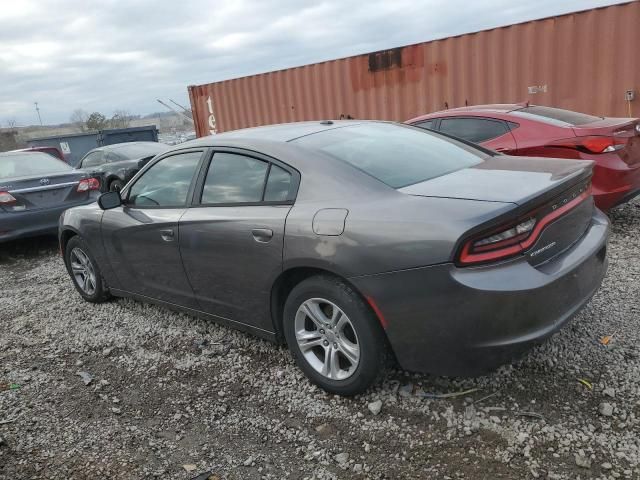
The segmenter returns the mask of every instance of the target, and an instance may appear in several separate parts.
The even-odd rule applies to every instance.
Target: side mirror
[[[122,205],[122,200],[119,191],[113,191],[104,193],[98,198],[97,202],[100,208],[104,210],[112,209]]]

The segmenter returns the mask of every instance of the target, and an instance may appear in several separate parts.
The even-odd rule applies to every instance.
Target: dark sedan
[[[129,142],[100,147],[89,151],[80,161],[78,168],[101,177],[104,191],[112,191],[119,190],[151,159],[155,156],[166,151],[169,147],[165,144],[156,142]]]
[[[66,163],[46,153],[36,152],[9,152],[0,154],[0,242],[23,237],[56,233],[60,215],[65,209],[79,205],[95,202],[99,192],[99,180],[73,168]]]
[[[183,144],[155,158],[120,192],[105,193],[96,205],[71,209],[61,218],[60,241],[66,266],[80,295],[90,302],[101,302],[113,295],[134,297],[219,321],[272,340],[286,342],[301,369],[313,382],[330,392],[348,395],[363,391],[377,378],[390,351],[405,369],[451,375],[479,374],[508,361],[562,327],[596,292],[606,270],[607,218],[594,207],[590,184],[593,162],[508,157],[435,133],[408,126],[382,122],[330,121],[271,126],[216,135]]]

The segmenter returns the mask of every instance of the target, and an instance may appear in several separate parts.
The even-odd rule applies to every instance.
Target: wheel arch
[[[348,285],[356,292],[370,309],[375,318],[382,324],[378,314],[369,302],[366,296],[344,275],[334,270],[323,265],[297,265],[284,270],[275,280],[272,285],[270,300],[270,312],[276,337],[278,343],[284,344],[283,323],[283,314],[285,302],[293,288],[304,280],[314,276],[324,275],[336,278]]]
[[[65,249],[66,251],[66,246],[71,238],[75,236],[79,235],[79,232],[75,229],[66,225],[63,230],[60,231],[59,238],[60,250],[64,259]]]

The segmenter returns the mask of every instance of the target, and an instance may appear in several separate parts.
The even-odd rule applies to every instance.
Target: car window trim
[[[293,205],[296,199],[300,182],[300,174],[296,169],[285,163],[279,160],[256,151],[235,147],[217,147],[212,147],[207,160],[204,162],[194,189],[193,199],[190,206],[195,208],[210,207],[249,206],[268,206]],[[215,153],[227,153],[241,155],[261,161],[267,162],[268,166],[265,176],[261,198],[264,199],[267,184],[272,164],[276,165],[291,174],[292,183],[290,189],[288,199],[281,201],[273,201],[241,202],[213,203],[202,203],[202,198],[204,186],[210,165],[214,158]]]
[[[193,201],[193,196],[198,178],[205,160],[209,156],[211,148],[190,148],[166,152],[143,167],[130,181],[121,191],[122,202],[122,206],[130,209],[143,210],[174,209],[184,209],[189,207]],[[192,178],[187,194],[185,203],[177,205],[154,205],[148,206],[132,205],[128,203],[131,188],[138,182],[145,172],[164,159],[173,156],[199,152],[201,155],[195,169],[195,173]]]

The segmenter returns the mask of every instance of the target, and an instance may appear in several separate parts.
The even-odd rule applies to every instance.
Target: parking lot
[[[4,246],[1,261],[3,295],[0,305],[0,478],[184,478],[412,478],[638,478],[640,474],[640,356],[640,202],[636,201],[609,212],[613,226],[609,249],[610,267],[602,288],[570,325],[518,363],[478,379],[446,379],[389,370],[383,383],[353,400],[327,394],[308,383],[284,349],[216,324],[130,300],[118,300],[100,305],[84,303],[73,288],[52,239],[37,239]]]

